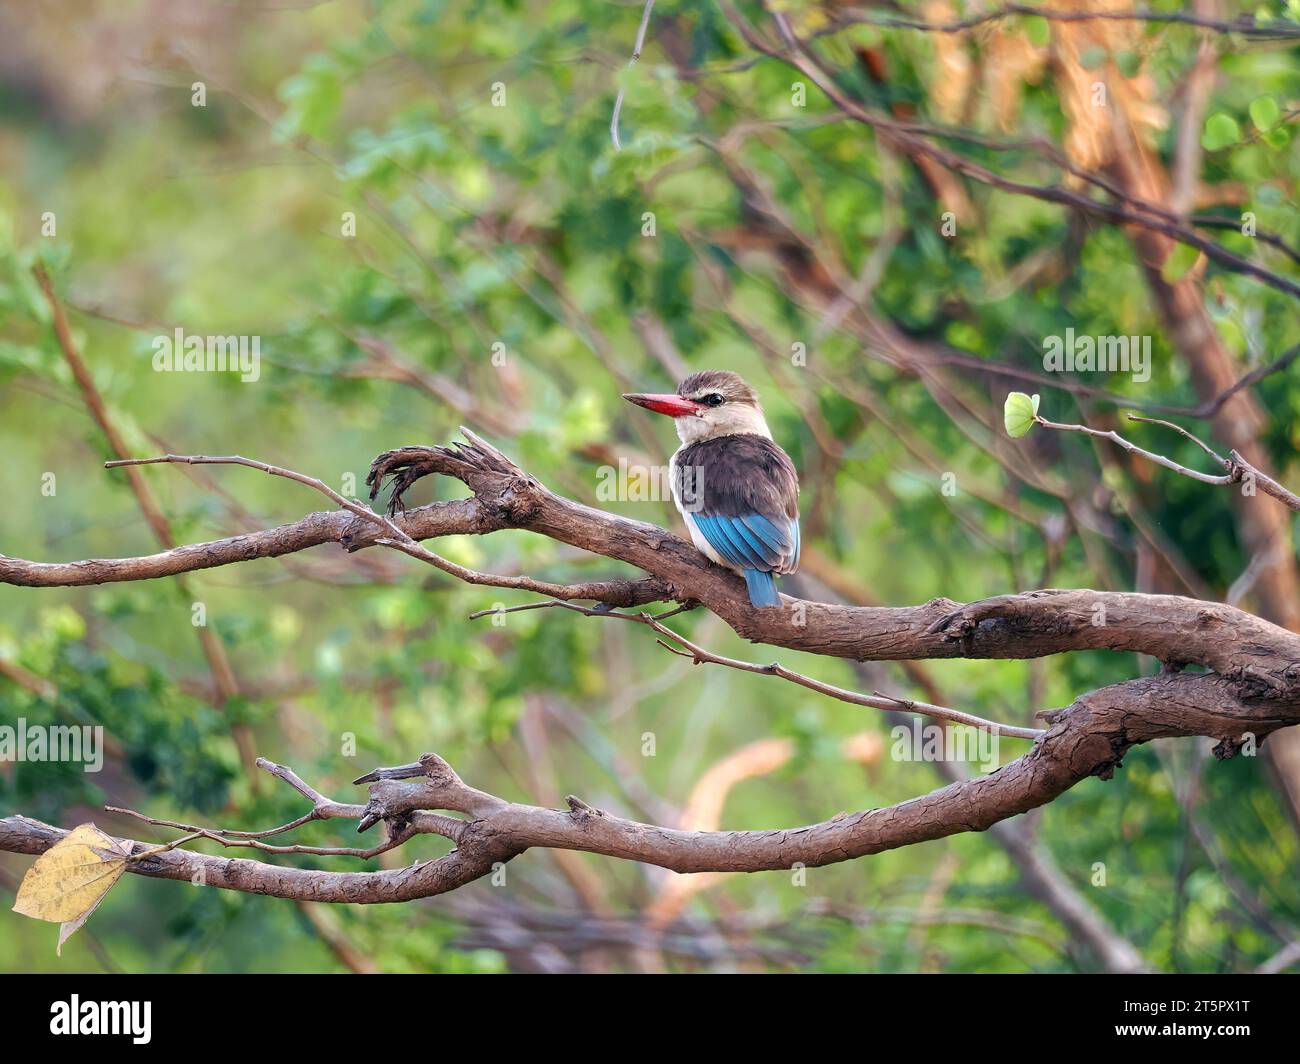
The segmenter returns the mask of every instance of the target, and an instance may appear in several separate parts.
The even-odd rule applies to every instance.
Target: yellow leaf
[[[91,907],[74,920],[66,921],[60,924],[59,938],[56,947],[56,956],[61,956],[62,947],[71,936],[82,927],[97,908],[106,895],[107,890],[94,901]]]
[[[37,859],[23,878],[13,910],[23,915],[53,922],[73,922],[77,924],[92,911],[125,870],[130,850],[88,822],[77,827]]]

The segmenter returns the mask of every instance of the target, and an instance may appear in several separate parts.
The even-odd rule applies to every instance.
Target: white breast
[[[684,505],[680,497],[677,470],[678,451],[670,457],[669,468],[670,489],[676,506],[685,523],[692,542],[700,552],[717,564],[727,567],[731,567],[712,547],[696,525],[693,514]]]

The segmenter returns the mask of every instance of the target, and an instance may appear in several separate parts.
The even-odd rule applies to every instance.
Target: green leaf
[[[1201,254],[1199,249],[1189,245],[1180,243],[1175,246],[1166,259],[1161,269],[1161,277],[1167,283],[1172,284],[1184,277],[1197,261]]]
[[[305,61],[300,72],[287,79],[280,85],[278,93],[288,106],[277,122],[276,129],[281,137],[294,137],[302,135],[320,139],[327,135],[336,117],[342,102],[343,88],[338,71],[329,56],[313,55]]]
[[[1277,123],[1280,116],[1280,109],[1276,101],[1271,96],[1260,96],[1251,102],[1249,106],[1249,113],[1253,123],[1261,131],[1266,131]]]
[[[1208,151],[1218,151],[1236,143],[1240,140],[1240,130],[1235,119],[1225,113],[1219,112],[1211,116],[1206,122],[1201,141],[1203,147]]]
[[[1273,148],[1284,148],[1289,144],[1291,136],[1289,128],[1283,124],[1275,127],[1264,133],[1262,138],[1264,142]]]
[[[1004,404],[1004,424],[1008,435],[1014,438],[1023,437],[1032,427],[1036,419],[1040,398],[1037,394],[1031,396],[1021,392],[1010,392]]]
[[[1106,49],[1097,46],[1093,46],[1086,49],[1081,53],[1080,58],[1081,65],[1087,70],[1091,71],[1095,69],[1107,60],[1107,53]]]
[[[1226,317],[1216,321],[1215,325],[1220,338],[1228,349],[1235,355],[1242,355],[1246,351],[1247,341],[1241,325],[1236,321]]]
[[[1040,47],[1046,47],[1050,42],[1050,26],[1047,19],[1037,16],[1028,16],[1023,21],[1024,30],[1028,40],[1033,44]]]

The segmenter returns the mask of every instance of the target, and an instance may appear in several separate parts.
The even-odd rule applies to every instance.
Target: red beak
[[[703,409],[703,405],[674,394],[653,394],[631,393],[621,396],[626,400],[649,410],[675,418],[697,414]]]

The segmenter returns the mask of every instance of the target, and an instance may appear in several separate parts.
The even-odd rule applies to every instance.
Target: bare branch
[[[1034,421],[1046,428],[1058,431],[1080,433],[1099,438],[1109,440],[1129,452],[1182,475],[1211,485],[1222,486],[1233,482],[1233,477],[1229,474],[1219,475],[1203,473],[1186,467],[1163,455],[1144,449],[1120,436],[1114,430],[1102,430],[1083,425],[1058,423],[1036,416]]]
[[[1142,448],[1122,437],[1112,430],[1102,430],[1083,425],[1056,423],[1036,415],[1034,421],[1046,428],[1059,431],[1080,433],[1109,440],[1131,453],[1195,480],[1217,486],[1240,483],[1256,486],[1294,511],[1300,512],[1300,497],[1245,459],[1238,451],[1234,450],[1225,458],[1216,452],[1191,432],[1169,421],[1141,416],[1129,413],[1129,420],[1158,425],[1175,431],[1198,446],[1226,470],[1223,475],[1209,474],[1190,469],[1163,455]]]
[[[420,546],[416,539],[434,535],[485,531],[480,527],[467,527],[474,517],[452,502],[425,509],[446,509],[452,521],[442,529],[418,527],[408,531],[399,520],[376,513],[334,491],[317,478],[240,456],[167,455],[149,458],[116,460],[105,463],[106,468],[155,464],[207,464],[240,465],[299,482],[321,492],[356,517],[377,527],[369,536],[359,536],[351,523],[327,520],[341,516],[318,514],[290,526],[177,549],[144,558],[79,562],[64,566],[27,563],[0,556],[0,581],[21,586],[66,586],[161,577],[258,557],[278,556],[333,540],[352,550],[371,544],[389,546],[436,567],[464,582],[533,592],[557,597],[589,599],[621,606],[633,606],[665,598],[666,590],[652,581],[604,581],[565,585],[523,577],[509,577],[475,571],[447,560]]]
[[[432,504],[390,519],[411,539],[450,534],[481,534],[517,527],[639,568],[642,578],[583,585],[556,585],[516,578],[489,578],[558,598],[591,599],[613,606],[635,606],[657,599],[703,604],[741,635],[757,642],[856,660],[900,660],[924,658],[1029,658],[1085,649],[1130,650],[1160,659],[1193,662],[1229,674],[1248,667],[1278,675],[1279,688],[1290,684],[1279,661],[1293,655],[1298,637],[1245,612],[1221,604],[1169,596],[1089,591],[1041,591],[992,599],[966,607],[945,598],[910,607],[854,607],[785,598],[781,609],[752,610],[740,577],[708,561],[695,548],[666,530],[584,506],[552,493],[477,436],[475,442],[447,447],[407,447],[378,456],[370,474],[373,489],[390,476],[396,484],[394,504],[400,506],[401,493],[423,476],[438,474],[458,478],[474,492],[474,498]],[[399,542],[372,522],[347,512],[311,515],[292,525],[140,558],[48,564],[0,556],[0,582],[23,586],[58,586],[150,578],[287,553],[332,540],[352,550],[378,543],[393,546]],[[1017,619],[1015,624],[984,623],[957,636],[935,625],[965,609],[984,610],[990,602]],[[1109,622],[1100,628],[1091,621],[1096,609],[1104,609]],[[1225,642],[1215,627],[1241,636]]]
[[[746,672],[775,676],[840,701],[886,711],[902,708],[916,713],[1008,737],[1034,740],[1046,733],[1042,729],[1026,728],[993,722],[965,712],[920,701],[899,699],[876,692],[869,696],[820,681],[793,671],[776,662],[762,665],[716,654],[703,648],[661,623],[660,619],[645,613],[631,614],[583,607],[569,602],[550,600],[494,610],[481,610],[470,615],[470,620],[492,615],[545,608],[560,608],[592,617],[619,619],[645,625],[683,649],[679,651],[661,640],[660,644],[670,651],[690,658],[696,664],[711,663]]]
[[[237,833],[166,822],[192,836],[157,848],[138,842],[131,872],[181,880],[201,875],[209,885],[311,901],[384,902],[431,896],[461,886],[533,846],[580,850],[661,865],[678,872],[749,871],[831,863],[968,830],[981,830],[1048,801],[1091,774],[1108,777],[1130,746],[1158,737],[1204,735],[1218,739],[1221,757],[1300,720],[1300,690],[1292,664],[1300,658],[1300,637],[1229,606],[1177,597],[1088,591],[1051,591],[1002,596],[964,605],[940,598],[916,608],[854,607],[786,599],[783,609],[752,610],[741,580],[665,530],[574,503],[550,492],[490,444],[467,432],[468,443],[447,447],[406,447],[378,457],[367,480],[374,492],[391,477],[393,510],[401,510],[403,492],[424,475],[448,475],[468,485],[474,497],[386,518],[356,513],[357,504],[267,533],[252,553],[244,536],[211,547],[220,560],[196,560],[197,548],[179,548],[161,557],[91,563],[96,578],[141,579],[178,564],[197,568],[302,548],[301,543],[334,538],[352,549],[378,543],[423,557],[415,536],[519,528],[636,566],[649,576],[625,589],[661,588],[660,597],[708,607],[744,637],[781,646],[858,660],[896,660],[923,657],[1027,658],[1080,649],[1132,650],[1158,657],[1172,668],[1084,695],[1068,708],[1043,714],[1050,724],[1028,753],[990,776],[969,779],[889,809],[843,815],[806,828],[742,832],[684,832],[625,820],[573,798],[568,812],[515,804],[469,786],[436,754],[411,765],[368,773],[358,781],[372,783],[365,807],[334,804],[283,766],[262,765],[313,803],[311,814],[271,831]],[[196,854],[179,848],[193,837],[231,845],[249,844],[328,815],[357,819],[361,831],[383,820],[393,841],[428,832],[455,838],[456,850],[436,860],[397,871],[345,873],[289,868]],[[615,616],[649,626],[677,653],[744,671],[770,674],[858,705],[941,714],[976,726],[1001,727],[942,707],[838,689],[788,670],[714,655],[667,628],[661,618],[576,609],[583,614]],[[62,835],[58,830],[18,816],[0,822],[0,849],[40,853]],[[381,851],[260,845],[252,849],[361,858]],[[33,583],[35,563],[0,558],[0,577],[11,583]],[[1186,662],[1205,666],[1209,673],[1177,672]],[[241,460],[268,473],[279,468]],[[462,822],[439,811],[467,814]]]
[[[963,18],[946,22],[931,22],[869,11],[851,9],[835,12],[832,30],[858,24],[950,34],[963,32],[985,24],[1015,16],[1032,16],[1060,22],[1107,21],[1158,23],[1183,25],[1210,30],[1222,34],[1236,34],[1254,40],[1300,40],[1300,26],[1281,20],[1260,21],[1251,15],[1242,15],[1232,21],[1218,20],[1186,12],[1160,12],[1147,9],[1124,11],[1069,11],[1012,3]]]
[[[493,868],[534,846],[576,850],[657,865],[679,872],[745,872],[822,866],[968,831],[980,831],[1050,801],[1089,776],[1109,777],[1130,747],[1156,738],[1205,734],[1221,736],[1220,756],[1231,756],[1247,733],[1258,737],[1300,720],[1300,697],[1289,695],[1279,701],[1240,697],[1217,675],[1166,672],[1094,691],[1054,714],[1052,726],[1028,753],[990,775],[970,778],[891,807],[835,816],[817,824],[791,829],[743,831],[685,831],[631,821],[571,797],[566,811],[512,803],[469,786],[442,758],[430,752],[413,764],[369,773],[370,795],[360,827],[383,820],[391,826],[410,823],[411,834],[432,830],[414,818],[432,809],[467,813],[455,850],[438,859],[397,870],[345,873],[293,868],[216,857],[129,840],[132,873],[299,900],[360,903],[396,902],[443,893],[489,873]],[[0,851],[42,853],[67,833],[23,816],[0,819]]]

